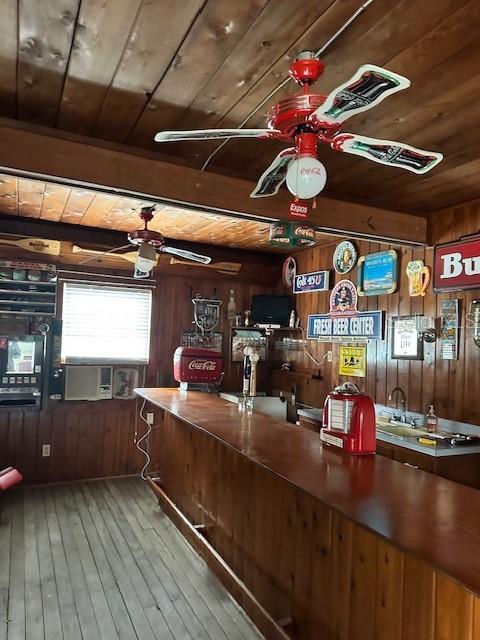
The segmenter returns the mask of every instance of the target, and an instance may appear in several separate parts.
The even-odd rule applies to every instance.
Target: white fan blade
[[[320,123],[335,124],[342,123],[350,117],[358,114],[376,106],[387,97],[410,86],[410,81],[403,76],[374,65],[367,64],[361,66],[349,80],[332,91],[327,97],[324,103],[310,115],[310,119],[318,126]]]
[[[178,131],[165,131],[157,133],[154,138],[155,142],[165,142],[189,140],[202,140],[240,137],[251,138],[264,138],[275,137],[280,131],[269,129],[206,129],[204,130]]]
[[[204,264],[209,264],[211,261],[211,257],[206,256],[202,255],[186,250],[176,248],[168,246],[161,246],[158,250],[162,252],[181,257],[185,259]]]
[[[373,161],[386,165],[405,169],[418,174],[426,173],[436,166],[444,157],[441,153],[419,149],[409,145],[388,140],[377,139],[355,134],[342,133],[335,136],[331,145],[332,149],[361,156]]]
[[[87,254],[92,256],[92,257],[80,262],[79,264],[85,264],[99,258],[110,256],[123,259],[134,263],[138,255],[138,251],[132,251],[121,254],[117,254],[116,252],[133,246],[130,244],[122,246],[106,251],[102,251],[83,248],[74,244],[72,247],[72,253],[81,254]]]
[[[275,158],[271,164],[261,176],[255,188],[250,195],[251,198],[255,198],[271,196],[277,194],[281,186],[285,180],[289,163],[294,157],[296,153],[295,147],[291,147],[281,151]]]

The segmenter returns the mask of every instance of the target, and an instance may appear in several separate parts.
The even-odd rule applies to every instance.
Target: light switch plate
[[[154,413],[152,412],[147,412],[146,417],[147,422],[149,425],[153,425],[154,421]]]
[[[49,444],[43,444],[42,447],[42,457],[49,457],[51,454],[51,445]]]

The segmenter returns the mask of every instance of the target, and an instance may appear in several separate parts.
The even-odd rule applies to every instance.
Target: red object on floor
[[[8,467],[0,472],[0,490],[5,490],[16,484],[21,481],[23,477],[18,470],[12,467]]]

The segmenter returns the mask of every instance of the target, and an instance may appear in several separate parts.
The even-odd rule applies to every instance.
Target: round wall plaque
[[[351,271],[357,262],[357,251],[353,243],[347,240],[339,243],[335,249],[333,257],[333,265],[336,272],[341,274],[345,274]]]

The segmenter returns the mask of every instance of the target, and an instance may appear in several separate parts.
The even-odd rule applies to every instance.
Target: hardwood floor
[[[240,640],[261,639],[260,634],[159,508],[149,491],[139,479],[123,478],[119,479],[42,487],[6,492],[0,499],[0,640],[116,639],[207,640]]]

